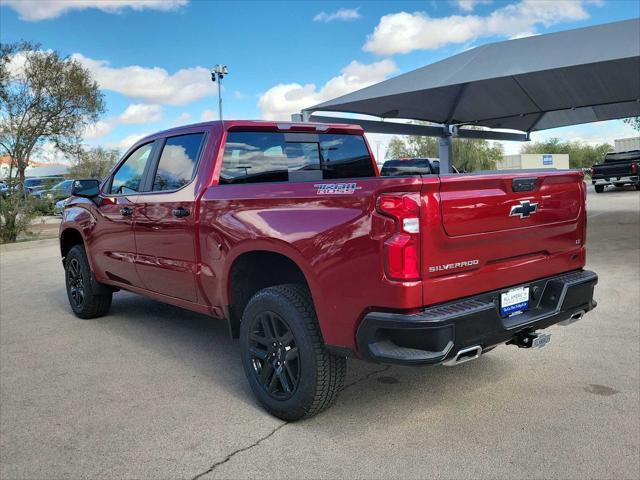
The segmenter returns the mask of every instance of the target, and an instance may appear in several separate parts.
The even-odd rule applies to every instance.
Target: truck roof
[[[134,143],[136,145],[144,141],[158,137],[181,132],[185,130],[201,127],[215,127],[225,130],[263,130],[268,131],[334,133],[350,134],[354,135],[363,134],[364,132],[361,126],[349,124],[302,122],[278,121],[256,120],[217,120],[215,121],[210,121],[178,126],[148,135]]]

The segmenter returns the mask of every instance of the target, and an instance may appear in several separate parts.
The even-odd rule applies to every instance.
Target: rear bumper
[[[627,175],[623,176],[599,177],[592,178],[592,185],[608,185],[614,183],[628,183],[626,184],[632,183],[634,184],[639,183],[640,177],[636,175],[630,176]]]
[[[523,284],[530,287],[530,309],[519,315],[505,318],[501,317],[499,309],[500,294],[508,289],[497,290],[428,308],[413,314],[403,314],[384,312],[370,312],[364,317],[357,331],[358,350],[363,359],[378,363],[415,364],[439,364],[451,359],[461,350],[473,346],[480,346],[483,350],[510,340],[518,333],[543,329],[563,321],[570,323],[572,319],[595,308],[596,303],[593,299],[593,291],[598,279],[593,271],[580,270]]]

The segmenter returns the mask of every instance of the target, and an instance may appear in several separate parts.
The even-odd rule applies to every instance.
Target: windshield
[[[65,190],[70,188],[72,183],[73,183],[73,180],[66,180],[59,183],[52,187],[53,190]]]

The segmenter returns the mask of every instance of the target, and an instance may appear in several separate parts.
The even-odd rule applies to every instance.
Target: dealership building
[[[541,168],[558,169],[569,169],[569,154],[515,154],[513,155],[506,155],[496,163],[496,168],[500,170],[521,169],[537,169]]]

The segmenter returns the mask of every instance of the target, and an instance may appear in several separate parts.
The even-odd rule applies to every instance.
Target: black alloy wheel
[[[285,320],[275,312],[265,311],[254,318],[249,339],[249,351],[252,367],[257,380],[264,390],[273,398],[277,400],[287,400],[293,396],[299,384],[301,367],[297,344],[293,334]]]
[[[81,309],[83,305],[85,297],[84,278],[83,279],[82,269],[77,258],[73,258],[69,260],[67,275],[67,280],[69,291],[69,296],[75,307]]]
[[[65,270],[65,280],[68,299],[72,310],[76,316],[83,319],[96,318],[108,313],[112,300],[112,296],[113,290],[109,287],[99,283],[94,279],[85,250],[83,245],[75,245],[70,249],[65,258],[64,264]]]

